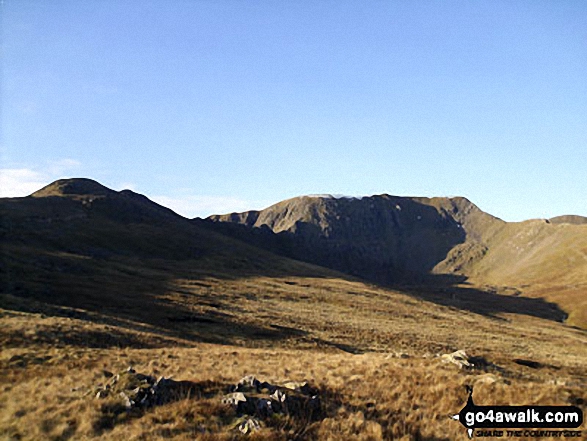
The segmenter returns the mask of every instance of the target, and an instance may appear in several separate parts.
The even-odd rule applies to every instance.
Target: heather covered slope
[[[510,405],[578,405],[585,411],[587,380],[585,375],[586,341],[584,333],[553,322],[523,320],[518,323],[505,323],[464,314],[462,318],[472,332],[456,332],[449,344],[490,363],[488,367],[464,369],[415,347],[396,352],[384,350],[354,354],[334,348],[278,347],[267,338],[262,348],[165,340],[144,332],[121,338],[116,328],[72,318],[0,310],[0,335],[3,345],[0,364],[0,438],[33,441],[44,439],[113,440],[125,439],[226,441],[250,439],[272,441],[298,440],[427,441],[464,441],[469,439],[462,425],[448,417],[463,408],[467,397],[465,385],[474,385],[476,403]],[[276,417],[253,436],[243,436],[234,428],[238,415],[221,401],[229,386],[248,374],[255,374],[261,381],[278,382],[286,380],[306,382],[317,388],[324,411],[318,420],[307,422]],[[121,372],[130,365],[139,372],[189,382],[192,390],[163,405],[141,410],[116,412],[117,397],[98,399],[90,392],[107,381],[103,371]],[[402,342],[409,345],[409,336],[433,330],[421,324],[432,322],[450,327],[450,321],[443,314],[421,316],[421,322],[403,330],[406,336]],[[350,321],[345,327],[348,337],[359,332]],[[523,365],[524,360],[536,362],[534,368]],[[410,323],[398,315],[393,322]],[[432,341],[447,337],[432,335]],[[391,321],[387,329],[394,330]],[[315,305],[314,309],[328,310]]]
[[[466,279],[481,288],[545,298],[558,304],[567,311],[569,323],[587,327],[587,227],[575,216],[563,216],[552,221],[538,220],[515,223],[508,223],[485,213],[465,198],[415,198],[381,195],[361,198],[301,197],[281,202],[261,211],[213,216],[209,218],[219,230],[237,237],[251,238],[271,249],[296,258],[383,283],[424,282],[447,280],[453,284]],[[243,224],[247,229],[231,227],[226,224]]]

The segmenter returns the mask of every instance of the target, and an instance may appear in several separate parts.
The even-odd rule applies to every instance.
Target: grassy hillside
[[[250,439],[466,440],[465,429],[448,417],[462,408],[466,399],[465,385],[474,385],[477,404],[585,404],[587,334],[559,322],[563,313],[554,305],[541,299],[510,296],[464,284],[412,284],[390,290],[335,271],[279,256],[211,230],[205,223],[189,221],[133,192],[114,192],[90,180],[61,180],[28,198],[0,199],[1,276],[0,281],[0,440],[133,439],[223,440]],[[312,420],[291,416],[266,419],[260,431],[247,437],[235,429],[240,415],[220,401],[231,385],[249,373],[266,382],[307,381],[321,399],[320,413]],[[130,364],[140,373],[177,379],[186,387],[160,406],[126,411],[117,396],[96,399],[96,387],[109,381],[104,371],[120,372]],[[474,357],[476,368],[460,368],[440,357],[461,348]]]
[[[465,198],[412,198],[381,195],[361,198],[302,197],[284,201],[259,212],[212,216],[208,219],[219,231],[260,244],[274,251],[388,285],[419,282],[437,285],[442,280],[454,285],[466,280],[484,291],[491,290],[543,298],[560,305],[568,314],[568,323],[587,328],[587,257],[587,229],[580,216],[562,216],[551,221],[537,220],[518,223],[508,223],[485,213]],[[247,228],[228,227],[237,223]]]
[[[560,224],[565,223],[578,225],[583,224],[587,224],[587,217],[574,215],[562,215],[564,216],[559,216],[549,219],[550,222],[556,224]]]
[[[490,242],[489,249],[484,258],[470,271],[471,277],[483,283],[490,283],[515,287],[526,295],[533,297],[542,297],[556,303],[569,314],[567,323],[587,328],[587,224],[553,224],[543,220],[534,220],[509,224]]]
[[[0,236],[2,243],[0,286],[3,294],[41,301],[52,305],[74,307],[160,326],[178,334],[183,333],[181,322],[205,310],[218,316],[219,324],[224,324],[224,314],[216,311],[218,307],[194,304],[190,302],[174,303],[167,298],[176,281],[184,279],[197,280],[208,277],[223,279],[259,274],[270,275],[291,274],[312,277],[321,277],[330,271],[280,257],[199,227],[171,211],[129,191],[115,192],[89,180],[68,180],[58,182],[26,198],[5,199],[0,201]],[[197,332],[190,328],[186,332]]]
[[[508,322],[502,339],[497,325],[468,314],[464,319],[473,326],[480,320],[481,326],[472,333],[469,347],[457,336],[463,334],[462,329],[455,329],[451,345],[463,344],[471,354],[484,357],[498,367],[463,369],[416,348],[400,352],[378,352],[352,353],[334,348],[299,348],[268,344],[255,348],[239,345],[224,345],[162,340],[159,333],[136,332],[109,343],[96,335],[105,331],[111,336],[116,328],[79,319],[6,311],[2,315],[1,336],[5,345],[0,358],[0,438],[28,440],[48,439],[105,440],[136,439],[215,440],[283,440],[290,439],[329,440],[333,439],[427,441],[464,441],[468,439],[464,427],[448,417],[464,407],[466,399],[465,385],[474,385],[477,404],[506,404],[579,405],[585,410],[587,383],[585,375],[585,335],[578,332],[558,329],[556,323],[532,320],[520,322],[518,328]],[[231,385],[247,374],[254,374],[264,382],[309,381],[321,398],[324,415],[316,422],[274,419],[252,436],[241,435],[234,428],[235,412],[222,404],[221,399]],[[131,364],[137,371],[157,376],[162,375],[191,383],[191,391],[166,404],[134,412],[115,412],[116,398],[100,400],[91,391],[106,380],[103,370],[119,372]],[[536,369],[513,362],[517,357],[541,362]],[[387,325],[388,331],[395,332],[396,318]],[[412,336],[426,325],[412,327]],[[20,337],[24,329],[28,333],[25,342]],[[347,335],[355,333],[352,326],[347,326]],[[327,306],[313,306],[327,312]],[[442,315],[434,321],[444,322]]]
[[[309,344],[341,345],[362,350],[378,350],[377,341],[385,341],[386,351],[394,338],[373,328],[375,311],[384,307],[380,314],[386,321],[404,307],[406,317],[410,308],[448,308],[454,312],[453,322],[463,310],[489,317],[503,314],[518,314],[558,321],[562,319],[563,313],[554,305],[539,299],[515,298],[478,290],[471,286],[430,285],[412,285],[404,287],[402,297],[387,298],[388,293],[399,296],[400,290],[389,291],[368,286],[356,279],[335,271],[279,256],[217,233],[199,224],[187,220],[141,196],[128,191],[114,192],[89,179],[59,181],[27,198],[4,199],[0,203],[2,226],[2,260],[1,285],[4,301],[31,302],[53,308],[75,308],[102,317],[156,327],[169,335],[195,341],[229,343],[268,338],[300,340]],[[333,317],[341,317],[341,323],[323,335],[321,315],[316,317],[313,302],[329,305]],[[345,339],[345,328],[351,322],[373,330],[371,335]],[[430,335],[444,335],[443,331],[434,329]],[[288,309],[292,302],[300,302],[293,310]],[[272,324],[271,317],[277,317],[281,322]],[[312,329],[321,329],[314,337]],[[353,312],[352,320],[344,316]],[[431,345],[430,337],[422,340]],[[338,307],[348,308],[336,313]],[[257,307],[260,313],[251,315]]]

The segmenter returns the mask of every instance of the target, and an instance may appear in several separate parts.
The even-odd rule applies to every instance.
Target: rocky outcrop
[[[501,367],[489,361],[485,357],[479,356],[472,356],[468,354],[463,350],[457,350],[455,352],[441,355],[440,358],[443,363],[452,363],[458,366],[459,368],[467,370],[472,370],[488,372],[496,372],[505,373],[505,370]]]
[[[233,386],[227,394],[222,397],[222,403],[232,407],[239,417],[236,427],[239,431],[246,434],[258,430],[268,422],[274,420],[276,416],[286,417],[298,420],[312,421],[322,417],[322,407],[318,393],[305,382],[286,382],[280,385],[259,381],[255,376],[246,376]]]
[[[291,257],[378,282],[385,283],[409,279],[422,279],[442,266],[442,272],[457,273],[472,260],[482,257],[486,248],[485,241],[502,225],[502,221],[482,211],[465,198],[416,198],[378,195],[364,198],[300,197],[281,202],[261,211],[250,212],[208,217],[209,221],[220,231]],[[232,228],[226,225],[237,225],[243,228]]]
[[[184,384],[168,378],[161,377],[157,378],[136,372],[131,366],[128,369],[115,375],[107,371],[103,374],[110,379],[105,384],[98,387],[94,390],[95,397],[99,399],[110,397],[118,397],[127,410],[138,408],[144,408],[163,404],[180,398],[179,391],[183,388]]]
[[[243,378],[237,383],[224,390],[217,390],[221,403],[230,408],[234,419],[229,423],[234,430],[247,435],[268,426],[278,424],[283,418],[303,424],[323,418],[324,414],[318,391],[305,382],[285,382],[279,385],[260,381],[254,376],[250,375]],[[106,371],[102,372],[108,380],[89,392],[97,400],[107,399],[111,401],[106,410],[117,415],[124,414],[141,415],[145,409],[183,399],[198,396],[196,383],[161,377],[157,378],[153,376],[140,373],[131,367],[116,374]]]

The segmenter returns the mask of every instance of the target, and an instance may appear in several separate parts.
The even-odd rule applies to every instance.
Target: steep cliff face
[[[433,272],[438,267],[447,272],[458,272],[471,257],[477,258],[479,253],[468,254],[466,259],[456,258],[451,251],[459,247],[463,250],[486,248],[485,243],[505,222],[483,212],[465,198],[413,198],[384,195],[362,198],[342,198],[305,196],[284,201],[258,212],[212,216],[209,220],[219,223],[226,222],[239,223],[250,228],[267,228],[291,243],[290,248],[294,257],[381,282],[390,282],[402,279],[422,278]]]
[[[569,322],[583,326],[587,323],[587,226],[581,216],[563,216],[549,220],[535,220],[513,223],[505,222],[484,212],[465,198],[424,198],[381,195],[361,198],[301,197],[281,202],[261,211],[209,217],[209,221],[225,232],[297,259],[318,264],[381,283],[447,280],[453,282],[466,280],[480,286],[506,287],[504,292],[523,292],[529,296],[543,297],[556,302],[569,312]]]

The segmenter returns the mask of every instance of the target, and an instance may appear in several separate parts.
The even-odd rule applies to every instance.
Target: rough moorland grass
[[[465,440],[464,428],[447,417],[461,409],[466,399],[465,384],[474,384],[477,404],[577,404],[584,407],[587,387],[587,337],[585,332],[553,321],[513,313],[479,314],[348,280],[298,277],[182,278],[170,282],[162,300],[175,307],[182,320],[146,322],[95,311],[54,306],[4,295],[0,329],[0,436],[4,439],[82,439],[179,439],[225,440],[245,438],[234,430],[235,414],[219,402],[227,386],[249,373],[269,382],[308,381],[320,390],[324,411],[323,419],[306,424],[286,419],[266,427],[249,439]],[[96,400],[88,391],[105,381],[103,370],[118,371],[130,365],[145,374],[159,375],[206,385],[200,392],[143,412],[118,412],[116,400]],[[443,363],[437,354],[460,349],[485,358],[502,369],[463,371],[454,365]],[[516,358],[539,362],[538,370],[515,363]]]
[[[324,419],[301,427],[286,421],[264,429],[252,439],[347,439],[466,440],[463,428],[448,417],[462,408],[466,399],[465,384],[474,384],[477,404],[577,404],[585,401],[585,378],[567,370],[535,372],[528,368],[511,366],[504,372],[464,371],[437,358],[398,358],[379,353],[353,354],[330,351],[245,348],[200,344],[191,348],[155,349],[100,349],[92,351],[67,348],[53,350],[54,357],[61,359],[25,367],[13,367],[5,360],[15,349],[2,356],[2,385],[1,434],[7,439],[163,439],[240,439],[235,429],[233,411],[220,403],[220,397],[227,386],[246,374],[254,374],[266,381],[309,380],[319,389],[325,413]],[[86,392],[104,380],[102,368],[121,369],[130,362],[141,372],[162,372],[175,378],[206,384],[201,393],[151,409],[129,413],[114,411],[117,401],[99,400]]]

